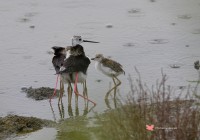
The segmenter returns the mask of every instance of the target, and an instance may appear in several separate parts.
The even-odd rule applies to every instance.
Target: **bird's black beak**
[[[98,43],[100,42],[93,41],[83,40],[83,42],[87,42],[94,43]]]
[[[94,60],[96,58],[91,58],[91,60]]]

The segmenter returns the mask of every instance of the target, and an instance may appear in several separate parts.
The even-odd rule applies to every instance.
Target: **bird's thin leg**
[[[83,117],[84,116],[88,114],[88,102],[87,102],[84,107],[83,113]]]
[[[88,97],[87,90],[86,79],[83,83],[83,94],[85,103],[86,105],[86,100]]]
[[[112,109],[110,105],[110,103],[108,99],[106,97],[105,101],[105,105],[106,103],[107,108]]]
[[[116,97],[117,86],[115,86],[114,91],[114,100]]]
[[[75,101],[77,105],[78,103],[78,95],[79,95],[77,86],[78,78],[78,72],[77,72],[75,77],[74,88],[74,92],[76,96],[74,97],[76,98]]]
[[[74,117],[73,116],[72,106],[70,105],[68,105],[68,114],[70,117]]]
[[[88,94],[87,85],[87,83],[85,79],[85,88],[86,98],[88,98]]]
[[[113,100],[114,102],[114,106],[116,110],[117,107],[117,101],[115,97]]]
[[[61,77],[60,84],[60,91],[58,103],[59,104],[63,96],[64,90],[64,86],[63,79]]]
[[[85,93],[85,82],[82,83],[83,87],[83,96],[85,97],[86,96]]]
[[[115,79],[117,79],[118,83],[116,86],[115,90],[114,91],[114,100],[116,96],[116,91],[117,87],[121,85],[121,81],[115,76]]]
[[[113,76],[113,81],[115,85],[114,92],[114,100],[116,96],[116,93],[117,85],[114,77]]]
[[[86,79],[84,82],[84,90],[83,95],[85,98],[85,105],[88,109],[88,99],[87,101],[88,97],[87,86]]]
[[[64,108],[63,103],[61,104],[63,115],[63,119],[65,116],[65,112]]]
[[[115,86],[116,86],[116,83],[114,77],[112,78]]]
[[[78,77],[78,73],[76,73],[76,76],[74,86],[74,93],[75,93],[77,97],[77,101],[78,101],[78,96],[80,96],[85,99],[89,101],[94,104],[95,107],[96,105],[96,103],[89,99],[84,97],[84,96],[78,93],[77,85]],[[77,103],[78,103],[79,102],[77,102]]]
[[[78,88],[76,88],[75,96],[76,94],[75,98],[75,102],[77,106],[78,104]]]
[[[56,116],[53,108],[51,103],[50,101],[50,106],[53,116],[55,123],[56,121]]]
[[[60,117],[62,120],[64,117],[64,109],[62,99],[61,100],[61,104],[58,104],[58,106]]]
[[[75,107],[75,116],[79,116],[79,111],[78,104],[76,104]]]
[[[70,82],[68,80],[68,105],[71,105],[72,95],[72,87]]]
[[[121,82],[115,75],[115,79],[117,79],[118,83],[116,86],[117,88],[120,84],[121,86]]]
[[[109,98],[108,97],[111,91],[115,89],[117,87],[116,83],[114,79],[116,77],[114,77],[112,78],[115,85],[113,88],[112,88],[106,93],[105,100]]]
[[[54,92],[52,96],[50,97],[49,102],[51,102],[51,100],[56,94],[56,92],[58,80],[60,76],[59,74],[57,75],[56,84],[54,90]]]

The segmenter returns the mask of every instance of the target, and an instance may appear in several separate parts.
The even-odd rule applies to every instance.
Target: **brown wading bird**
[[[95,66],[96,69],[100,71],[104,74],[112,78],[115,86],[108,91],[105,97],[105,99],[107,99],[109,94],[111,91],[116,89],[121,83],[121,81],[116,77],[121,74],[125,74],[125,72],[122,68],[122,65],[119,63],[113,60],[106,58],[101,54],[96,54],[95,58],[90,59],[96,61]],[[115,97],[116,91],[114,94],[114,99]],[[117,84],[115,80],[119,81],[118,82]]]
[[[58,72],[56,73],[61,75],[60,90],[60,94],[58,103],[59,103],[63,95],[64,91],[64,83],[68,83],[68,104],[71,105],[72,93],[72,88],[71,83],[74,83],[74,91],[76,95],[76,104],[78,100],[78,96],[80,96],[87,100],[92,102],[94,105],[95,103],[88,99],[87,96],[87,89],[86,84],[87,70],[90,63],[90,59],[85,55],[84,49],[80,44],[83,42],[100,43],[98,42],[97,42],[85,40],[82,39],[81,36],[74,36],[72,39],[72,46],[67,46],[69,47],[65,48],[65,53],[61,53],[66,56],[65,57],[65,59],[63,55],[62,59],[61,56],[55,60],[53,59],[55,61],[52,61],[55,68],[59,67],[59,71],[55,71]],[[83,96],[78,93],[77,84],[78,83],[82,83],[83,85]],[[59,51],[62,52],[64,51]]]

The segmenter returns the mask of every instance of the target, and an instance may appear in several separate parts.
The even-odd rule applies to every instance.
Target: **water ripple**
[[[165,44],[169,42],[167,39],[152,39],[154,40],[150,40],[149,43],[152,44]]]

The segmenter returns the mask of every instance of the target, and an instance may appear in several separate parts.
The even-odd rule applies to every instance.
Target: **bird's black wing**
[[[57,74],[58,74],[61,66],[63,66],[64,60],[66,57],[65,55],[60,55],[58,56],[54,56],[52,60],[52,63],[55,69],[56,73]]]
[[[63,47],[57,46],[53,46],[52,48],[54,51],[54,55],[56,55],[56,56],[61,54],[62,51],[66,49]]]
[[[61,70],[60,73],[67,73],[80,72],[80,71],[86,74],[88,67],[90,63],[90,62],[89,58],[83,55],[78,55],[80,56],[71,56],[64,61],[63,66],[65,68],[62,72]]]

